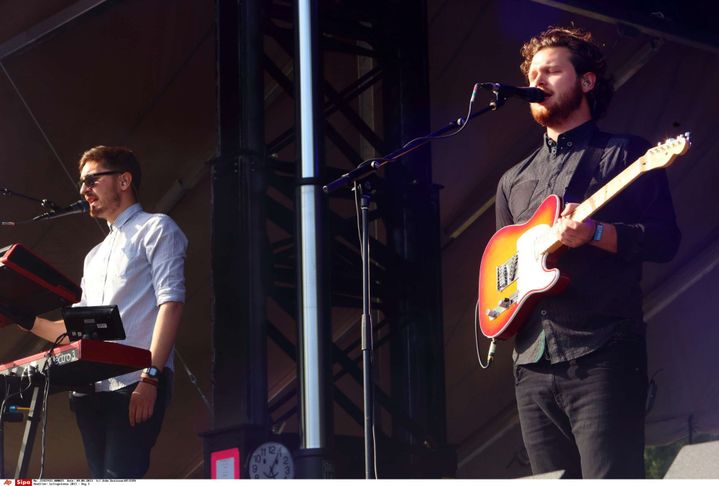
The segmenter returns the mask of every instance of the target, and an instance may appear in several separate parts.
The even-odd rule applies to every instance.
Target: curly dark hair
[[[141,169],[138,160],[133,151],[125,147],[115,146],[107,146],[99,145],[84,152],[79,161],[79,170],[81,171],[85,164],[91,161],[101,164],[105,169],[112,170],[117,170],[131,173],[132,177],[131,187],[136,198],[139,196],[139,191],[141,183]]]
[[[521,51],[523,61],[520,68],[526,79],[532,59],[537,52],[544,48],[553,47],[564,47],[570,50],[570,59],[578,76],[591,72],[597,76],[594,89],[586,94],[593,119],[601,118],[606,112],[611,100],[614,91],[612,78],[607,73],[607,61],[599,48],[592,40],[592,34],[579,28],[566,28],[553,26],[538,35],[532,38],[522,46]]]

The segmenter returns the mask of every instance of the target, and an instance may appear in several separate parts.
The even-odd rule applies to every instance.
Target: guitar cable
[[[479,300],[475,303],[474,322],[475,346],[477,357],[479,364],[482,369],[486,369],[490,367],[493,361],[496,350],[496,339],[491,337],[491,339],[487,355],[487,359],[486,363],[483,363],[480,351],[478,331],[478,326]]]

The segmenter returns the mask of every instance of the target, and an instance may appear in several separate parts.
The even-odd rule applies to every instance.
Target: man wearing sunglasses
[[[170,392],[173,364],[172,353],[185,299],[184,267],[187,239],[173,220],[166,215],[145,213],[138,202],[141,174],[139,163],[133,152],[123,147],[96,146],[84,153],[79,162],[80,175],[79,192],[88,203],[90,216],[106,220],[110,230],[106,238],[91,250],[85,258],[80,306],[93,305],[118,305],[127,336],[123,344],[149,349],[152,354],[152,366],[140,372],[131,373],[95,383],[94,392],[83,394],[73,392],[71,399],[83,440],[87,458],[93,478],[142,478],[149,467],[150,452],[159,433]],[[51,321],[37,317],[31,332],[49,341],[55,341],[65,330],[63,321]]]

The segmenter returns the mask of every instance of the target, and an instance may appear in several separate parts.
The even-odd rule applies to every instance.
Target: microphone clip
[[[490,92],[494,95],[494,100],[489,102],[488,106],[494,111],[503,106],[506,102],[508,98],[507,94],[501,89],[502,84],[496,83],[485,82],[483,83],[477,83],[477,85]]]
[[[60,209],[60,207],[55,203],[51,200],[47,199],[42,199],[41,204],[42,207],[48,210],[48,212],[54,212]]]
[[[530,103],[541,102],[545,99],[546,95],[542,90],[534,87],[517,87],[500,83],[486,82],[479,85],[484,89],[490,91],[495,95],[495,102],[489,104],[495,109],[505,103],[508,98],[513,97],[521,99]]]
[[[74,214],[84,213],[89,210],[89,204],[84,200],[80,200],[65,207],[61,208],[49,209],[51,210],[33,218],[32,221],[56,219],[57,218]]]

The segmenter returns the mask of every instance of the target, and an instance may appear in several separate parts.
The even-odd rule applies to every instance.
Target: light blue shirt
[[[137,202],[122,212],[110,226],[110,232],[103,241],[92,249],[85,258],[83,277],[81,283],[82,297],[77,306],[118,305],[127,338],[121,344],[149,349],[160,305],[167,302],[185,302],[184,266],[187,244],[187,239],[175,222],[167,215],[146,213]],[[141,371],[138,371],[95,383],[95,391],[113,391],[139,381]],[[172,350],[165,366],[172,369],[174,363]]]

